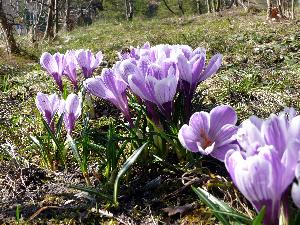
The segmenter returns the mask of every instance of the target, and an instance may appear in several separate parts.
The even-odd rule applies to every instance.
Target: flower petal
[[[210,61],[207,67],[205,68],[204,72],[203,72],[201,77],[200,82],[205,80],[209,77],[216,73],[217,71],[220,67],[222,63],[222,56],[221,54],[217,54],[213,56]]]
[[[196,144],[198,138],[196,134],[194,133],[193,129],[186,124],[184,125],[183,125],[179,131],[178,136],[180,143],[181,141],[182,146],[189,150],[193,152],[199,152],[198,148],[197,143]]]
[[[225,105],[221,105],[223,106],[218,106],[211,110],[210,115],[210,127],[209,136],[215,139],[215,138],[219,131],[223,126],[227,124],[231,124],[235,125],[237,121],[237,117],[236,113],[232,107]]]

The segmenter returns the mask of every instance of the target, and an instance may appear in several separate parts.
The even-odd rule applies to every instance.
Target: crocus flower
[[[82,70],[84,77],[87,78],[91,77],[95,69],[99,66],[103,59],[103,56],[101,51],[99,51],[94,57],[94,54],[89,50],[85,50],[81,49],[76,52],[77,54],[77,59],[78,63]]]
[[[44,52],[41,57],[40,59],[40,63],[43,68],[47,70],[47,71],[54,79],[58,86],[61,92],[63,90],[62,77],[65,66],[64,63],[64,55],[59,53],[55,53],[53,56],[49,53],[48,52]]]
[[[272,115],[270,118],[264,121],[256,117],[251,117],[242,124],[237,133],[237,140],[241,148],[240,151],[231,150],[226,154],[225,163],[227,169],[234,183],[245,197],[249,200],[257,211],[260,211],[263,206],[266,206],[266,214],[264,220],[264,224],[269,225],[274,225],[279,224],[280,207],[283,194],[293,180],[299,152],[300,148],[300,116],[293,117],[290,113],[287,117],[286,113],[282,113],[278,116]]]
[[[206,56],[205,49],[197,49],[193,52],[189,51],[186,49],[184,50],[180,49],[180,51],[177,51],[177,61],[178,59],[177,65],[179,70],[180,84],[180,88],[183,92],[185,97],[185,108],[189,110],[191,103],[193,95],[199,83],[203,82],[205,80],[211,76],[215,74],[221,65],[222,59],[222,55],[218,54],[214,55],[211,59],[207,66],[205,66]]]
[[[173,100],[175,96],[177,88],[178,80],[178,71],[176,65],[172,60],[167,59],[158,64],[153,63],[148,66],[138,68],[134,68],[136,72],[128,76],[128,82],[131,89],[134,93],[144,100],[156,104],[158,108],[168,121],[171,117],[173,109]],[[132,64],[133,68],[135,66]]]
[[[77,61],[75,51],[67,51],[64,58],[64,62],[65,66],[64,73],[72,83],[74,87],[75,91],[76,90],[78,89],[77,78],[77,71],[76,73]]]
[[[60,105],[59,114],[64,113],[63,118],[65,126],[66,129],[68,134],[71,134],[75,127],[75,123],[81,114],[81,102],[79,98],[76,94],[70,94],[65,101],[63,100],[61,100]]]
[[[128,49],[124,49],[120,52],[118,52],[118,55],[120,60],[124,60],[132,58],[137,60],[144,56],[149,54],[150,47],[150,43],[148,42],[147,42],[141,47],[139,47],[135,48],[131,47]]]
[[[83,82],[85,87],[91,94],[104,99],[108,100],[112,103],[123,113],[125,117],[132,126],[132,122],[128,106],[128,102],[126,94],[127,85],[123,80],[118,78],[115,74],[113,70],[109,69],[104,69],[102,70],[102,74],[101,76],[97,76],[94,78],[90,78]]]
[[[237,117],[236,113],[232,107],[225,105],[219,106],[212,109],[210,113],[204,112],[197,112],[192,115],[188,124],[190,125],[184,124],[179,131],[178,137],[182,145],[187,149],[193,152],[198,152],[205,155],[210,155],[224,162],[225,154],[230,150],[237,147],[234,143],[235,139],[234,135],[236,134],[237,128],[235,125],[237,121]]]
[[[59,107],[60,102],[59,97],[55,94],[49,95],[38,92],[35,101],[36,105],[38,109],[43,116],[45,120],[51,129],[53,132],[54,130],[54,124],[52,121]]]

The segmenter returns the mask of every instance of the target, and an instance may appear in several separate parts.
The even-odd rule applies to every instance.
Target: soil
[[[22,224],[197,224],[205,222],[204,224],[216,224],[217,222],[208,209],[199,203],[196,194],[191,190],[191,185],[207,187],[212,184],[225,181],[223,177],[208,174],[196,169],[191,169],[184,173],[183,167],[174,168],[158,163],[141,166],[137,164],[128,177],[121,182],[121,188],[119,196],[119,207],[113,207],[96,195],[75,189],[69,185],[84,187],[85,183],[80,171],[70,168],[66,171],[52,172],[21,160],[14,160],[6,161],[2,160],[0,164],[0,201],[0,224],[18,224],[18,220]],[[219,197],[226,198],[226,191],[217,187],[210,189]],[[98,180],[93,178],[93,190],[99,190],[101,184]],[[20,219],[16,220],[18,206]]]

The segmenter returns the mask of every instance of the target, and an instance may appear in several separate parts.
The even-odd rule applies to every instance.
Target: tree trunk
[[[128,20],[132,20],[133,16],[133,0],[126,0],[124,1],[125,7],[126,19]]]
[[[55,20],[54,29],[54,34],[56,35],[58,33],[59,25],[58,26],[59,21],[59,17],[58,4],[58,0],[55,0],[54,3],[54,16]]]
[[[197,0],[196,2],[197,6],[197,10],[198,14],[201,14],[201,7],[200,0]]]
[[[217,12],[219,12],[221,7],[221,0],[217,0],[216,11]]]
[[[282,1],[281,0],[277,0],[277,4],[280,17],[283,18],[284,18],[284,15],[282,9]]]
[[[55,0],[48,0],[48,15],[46,29],[44,36],[44,39],[49,39],[54,37],[54,18],[53,14],[55,2]]]
[[[7,19],[6,15],[3,8],[2,0],[0,0],[0,21],[7,43],[8,51],[9,53],[13,53],[15,54],[20,53],[20,50],[17,44],[13,35],[13,28],[12,24],[9,23]]]
[[[181,11],[182,15],[184,15],[183,4],[183,0],[177,0],[179,10]]]
[[[216,7],[215,0],[211,0],[212,7],[212,11],[215,12],[216,12]]]
[[[267,0],[267,19],[271,19],[272,9],[272,7],[271,0]]]
[[[295,19],[295,12],[294,8],[295,2],[296,1],[292,0],[291,3],[291,19]]]
[[[65,3],[65,11],[64,26],[64,30],[66,31],[70,31],[71,29],[70,13],[70,6],[71,0],[66,0]]]
[[[206,3],[207,1],[207,12],[210,13],[211,13],[211,0],[207,0]]]

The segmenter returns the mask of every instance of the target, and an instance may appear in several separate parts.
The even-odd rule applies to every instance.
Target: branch
[[[166,1],[167,0],[163,0],[164,3],[168,10],[174,14],[177,15],[169,6]]]

